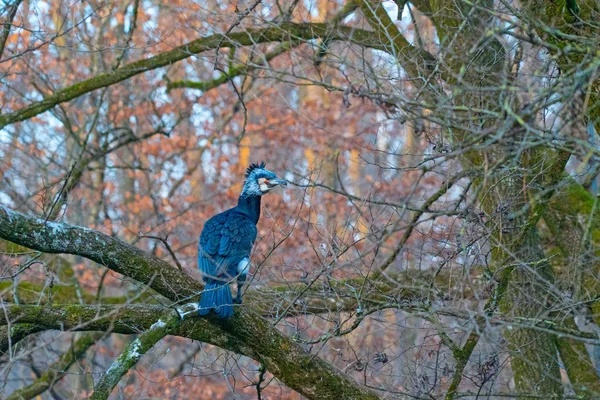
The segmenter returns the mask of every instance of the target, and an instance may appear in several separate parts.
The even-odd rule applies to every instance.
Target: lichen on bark
[[[225,323],[211,318],[186,320],[172,334],[207,342],[250,357],[262,363],[278,378],[289,387],[309,398],[328,399],[337,399],[341,397],[349,399],[374,399],[378,397],[326,362],[305,351],[301,346],[282,334],[261,317],[240,308],[233,319]],[[0,205],[0,238],[43,252],[75,254],[88,258],[151,287],[164,297],[173,301],[196,301],[202,285],[166,262],[120,240],[90,229],[65,224],[51,223],[18,213]],[[145,330],[168,315],[178,314],[174,308],[155,305],[93,305],[66,305],[52,307],[30,306],[6,306],[11,323],[33,323],[44,326],[48,329],[80,329],[105,331],[110,328],[116,333],[137,333]],[[306,368],[298,368],[299,364]]]

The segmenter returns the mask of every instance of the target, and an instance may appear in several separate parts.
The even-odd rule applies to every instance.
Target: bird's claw
[[[236,304],[242,304],[242,299],[240,298],[235,298],[234,300],[233,298],[233,303]]]

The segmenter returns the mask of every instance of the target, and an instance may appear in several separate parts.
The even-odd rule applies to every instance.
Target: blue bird
[[[257,233],[256,225],[260,217],[261,205],[261,196],[267,193],[277,186],[287,186],[286,181],[277,178],[276,174],[265,168],[265,162],[251,164],[247,169],[245,182],[236,207],[230,209],[212,217],[205,224],[199,239],[198,252],[198,263],[205,285],[199,305],[198,314],[205,317],[213,309],[219,318],[230,318],[233,314],[233,303],[242,304],[242,290],[250,265],[250,255]],[[237,297],[233,300],[229,283],[237,277]]]

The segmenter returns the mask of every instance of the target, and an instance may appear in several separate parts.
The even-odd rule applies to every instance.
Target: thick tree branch
[[[381,42],[378,35],[369,31],[346,27],[334,27],[325,23],[313,24],[305,23],[301,24],[289,23],[283,23],[279,25],[267,28],[253,29],[230,33],[226,36],[219,34],[204,37],[149,58],[140,60],[127,64],[120,68],[108,73],[104,73],[66,88],[57,91],[52,95],[15,111],[0,116],[0,129],[10,124],[28,119],[46,111],[61,103],[68,101],[97,89],[115,84],[142,73],[166,66],[189,57],[194,54],[219,47],[232,47],[247,46],[270,42],[284,42],[327,37],[330,41],[344,41],[380,50],[387,51],[391,50],[386,44]],[[410,56],[415,56],[414,50],[420,54],[420,58],[434,58],[428,53],[415,49],[406,42],[407,47],[403,52]],[[407,57],[405,62],[410,63],[412,58]]]
[[[384,304],[391,305],[395,304],[404,309],[423,309],[430,300],[432,295],[430,288],[430,275],[426,274],[418,276],[410,273],[403,272],[388,274],[385,280],[374,281],[368,278],[359,277],[340,280],[317,281],[308,288],[306,283],[301,283],[276,286],[261,286],[250,288],[245,294],[244,306],[265,317],[281,316],[282,309],[288,310],[284,317],[308,314],[320,314],[334,312],[355,312],[358,307],[366,311]],[[77,303],[80,299],[85,304],[97,304],[98,300],[95,294],[82,290],[77,293],[77,288],[71,285],[55,285],[51,288],[29,282],[21,282],[16,288],[21,304],[60,304]],[[100,302],[104,304],[156,304],[156,299],[150,295],[136,292],[129,296],[101,297]],[[9,303],[13,301],[13,282],[0,282],[0,300]],[[460,278],[441,274],[435,279],[450,282]],[[445,293],[450,297],[456,295],[469,295],[470,291],[462,289],[459,293]],[[364,288],[359,296],[352,288]],[[480,273],[476,268],[473,273]],[[291,299],[297,299],[293,303]]]
[[[118,357],[109,368],[95,387],[91,400],[103,400],[107,399],[114,388],[125,374],[140,360],[142,356],[164,337],[175,330],[184,319],[179,310],[177,314],[171,314],[167,320],[159,319],[149,328],[139,335]],[[197,309],[194,305],[181,310],[185,313],[194,313]]]
[[[598,398],[600,395],[600,379],[585,344],[568,338],[557,336],[556,341],[560,356],[572,386],[577,395],[583,398]],[[572,316],[562,321],[564,325],[573,330],[579,330]]]
[[[226,321],[200,320],[184,321],[178,331],[178,335],[198,339],[250,357],[265,364],[270,372],[291,388],[310,399],[368,399],[377,397],[319,358],[306,352],[303,348],[279,332],[266,320],[241,308],[234,317]],[[75,254],[97,262],[115,271],[146,284],[164,296],[174,301],[195,298],[203,286],[167,263],[147,253],[120,240],[90,229],[33,218],[0,206],[0,238],[44,252]],[[111,330],[118,333],[132,333],[132,326],[138,326],[138,332],[145,330],[158,320],[165,317],[164,312],[176,313],[174,309],[162,307],[142,306],[134,309],[136,316],[132,319],[128,313],[132,309],[123,307],[67,306],[58,314],[52,314],[52,309],[40,307],[27,308],[12,306],[7,308],[12,322],[43,324],[54,329],[69,329],[84,326],[91,330]],[[142,327],[139,321],[145,321]],[[108,311],[111,315],[105,316]]]
[[[436,58],[429,53],[418,49],[411,45],[404,37],[391,19],[383,6],[381,1],[377,0],[359,0],[358,2],[360,9],[371,27],[374,31],[380,43],[384,44],[385,51],[395,56],[396,58],[412,79],[417,87],[422,86],[429,76],[435,70],[436,62]]]
[[[260,64],[250,65],[244,65],[234,66],[229,69],[226,74],[223,74],[217,78],[207,81],[196,81],[180,80],[172,82],[167,80],[167,90],[169,90],[180,88],[190,88],[200,90],[204,92],[215,88],[226,83],[231,79],[238,76],[243,75],[260,68],[270,61],[293,48],[298,46],[301,42],[298,41],[294,42],[286,42],[282,43],[258,61],[264,62]]]
[[[568,185],[557,194],[543,214],[546,223],[564,256],[564,264],[571,267],[566,271],[576,277],[573,281],[577,301],[595,300],[590,305],[592,317],[598,325],[599,321],[598,317],[600,308],[600,303],[597,299],[600,292],[600,287],[598,283],[598,273],[600,266],[595,261],[594,252],[590,245],[585,239],[585,230],[581,225],[582,219],[588,226],[590,238],[597,241],[600,236],[600,224],[593,214],[594,205],[597,200],[578,183],[571,179]],[[593,394],[597,396],[600,391],[600,380],[584,345],[565,338],[557,337],[556,341],[559,352],[572,385],[577,394],[584,397]],[[573,328],[577,328],[572,316],[563,323]]]
[[[197,296],[201,291],[203,286],[182,272],[174,268],[168,263],[120,240],[94,230],[33,218],[0,206],[0,238],[46,253],[61,253],[78,255],[89,259],[109,268],[114,271],[130,277],[140,282],[145,283],[164,296],[174,301],[187,299]]]
[[[23,339],[32,334],[45,330],[46,328],[40,325],[34,324],[15,324],[4,326],[0,326],[0,355],[3,355],[7,352],[16,344]]]
[[[185,319],[178,327],[171,329],[170,334],[209,343],[234,352],[248,356],[265,364],[271,373],[292,388],[311,399],[377,399],[375,395],[359,387],[336,369],[303,349],[282,335],[261,317],[252,316],[247,313],[239,313],[233,318],[227,321],[207,319]],[[100,331],[127,334],[139,333],[148,329],[159,320],[166,321],[184,314],[185,306],[178,310],[163,306],[134,305],[124,306],[93,306],[66,305],[53,307],[31,306],[7,306],[5,311],[11,321],[22,323],[33,321],[47,329],[83,331]]]
[[[542,39],[546,43],[553,45],[553,47],[547,46],[549,51],[557,56],[557,62],[563,74],[575,72],[581,80],[582,75],[578,72],[587,70],[584,78],[588,82],[576,82],[576,84],[584,84],[589,95],[589,103],[585,110],[581,110],[589,115],[597,131],[600,132],[600,78],[597,73],[598,69],[597,39],[598,37],[596,20],[599,12],[597,0],[581,0],[574,4],[580,12],[576,14],[569,9],[569,1],[556,1],[533,0],[522,3],[522,19],[531,26]]]

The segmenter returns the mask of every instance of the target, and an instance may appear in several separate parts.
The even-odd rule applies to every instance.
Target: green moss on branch
[[[100,88],[110,86],[128,79],[136,75],[172,64],[198,53],[221,47],[253,46],[257,44],[271,42],[283,42],[301,40],[309,40],[326,37],[333,41],[346,41],[369,47],[386,51],[390,51],[373,32],[343,26],[335,27],[323,23],[317,24],[306,23],[300,24],[286,22],[268,28],[248,29],[241,32],[234,32],[227,35],[217,34],[201,38],[149,58],[133,62],[111,72],[101,74],[58,91],[38,102],[33,103],[20,109],[0,116],[0,129],[12,123],[26,120],[53,108],[57,105],[63,103]],[[413,50],[413,54],[427,54],[432,57],[429,53],[416,50],[408,44],[404,51]]]
[[[210,318],[204,319],[193,318],[184,320],[179,326],[170,328],[170,334],[209,343],[234,352],[248,356],[264,364],[271,373],[291,388],[310,399],[378,399],[376,395],[355,383],[352,379],[281,334],[265,319],[257,315],[238,311],[231,320],[223,321]],[[16,323],[27,323],[33,321],[47,329],[112,332],[126,334],[138,334],[151,328],[157,320],[170,321],[178,317],[184,312],[169,307],[147,305],[109,306],[75,305],[53,306],[14,306],[6,306],[7,319]],[[6,322],[3,318],[0,323]]]
[[[45,330],[45,327],[34,323],[28,324],[24,323],[22,324],[13,324],[9,326],[0,326],[0,355],[2,355],[13,348],[18,342],[30,335]]]
[[[90,400],[103,400],[107,399],[114,388],[120,380],[141,358],[150,349],[159,341],[168,334],[172,332],[181,324],[182,318],[177,314],[171,314],[166,320],[158,319],[153,325],[142,333],[121,353],[102,377],[96,386]]]
[[[51,287],[26,281],[17,283],[17,296],[21,304],[60,304],[77,303],[81,299],[86,304],[92,304],[96,302],[96,295],[88,292],[84,290],[80,290],[78,295],[77,288],[73,285],[55,285]],[[101,297],[100,301],[105,304],[112,304],[139,303],[152,304],[156,303],[156,299],[151,295],[144,293],[141,294],[137,293],[132,293],[128,296]],[[0,282],[0,300],[9,303],[13,302],[13,282]]]
[[[576,394],[582,399],[595,399],[600,398],[600,380],[597,372],[584,343],[568,338],[557,336],[556,341],[558,350],[571,384]],[[561,323],[570,330],[578,331],[578,327],[571,316]]]
[[[247,73],[260,68],[260,66],[244,65],[232,66],[226,73],[215,79],[208,81],[192,81],[182,80],[171,82],[167,80],[167,89],[170,90],[178,88],[188,88],[200,90],[204,92],[215,88],[238,76],[247,74]],[[282,43],[275,49],[267,54],[262,58],[259,61],[267,63],[276,57],[299,45],[301,41],[296,41],[294,42],[286,42]]]
[[[111,236],[90,229],[33,218],[0,206],[0,238],[46,253],[60,253],[78,255],[89,259],[109,268],[114,271],[130,277],[140,282],[145,283],[164,296],[172,300],[177,300],[193,298],[201,292],[203,286],[166,262],[142,250]]]

